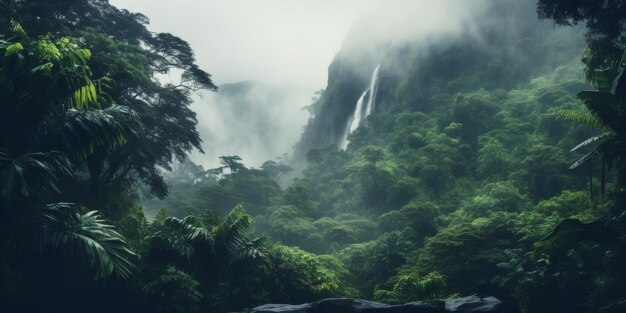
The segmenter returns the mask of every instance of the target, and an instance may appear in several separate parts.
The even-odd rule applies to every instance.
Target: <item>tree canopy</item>
[[[196,114],[189,108],[192,93],[201,89],[216,90],[209,74],[199,68],[195,61],[194,53],[187,42],[171,34],[150,32],[147,28],[149,20],[146,16],[118,9],[104,0],[91,1],[83,0],[59,1],[26,1],[2,0],[0,5],[3,9],[0,14],[1,33],[5,38],[11,35],[6,31],[8,22],[13,19],[17,21],[34,36],[49,34],[54,37],[67,36],[80,39],[91,52],[90,69],[94,76],[111,78],[115,83],[110,95],[114,102],[134,110],[144,126],[144,131],[129,137],[127,145],[105,149],[97,149],[90,156],[87,164],[91,187],[88,194],[90,198],[104,200],[111,189],[127,187],[138,178],[150,186],[155,194],[162,197],[167,194],[167,189],[158,170],[159,166],[167,169],[174,158],[183,159],[188,152],[195,148],[202,151],[199,135],[195,127],[197,123]],[[156,74],[181,73],[176,82],[160,82]],[[102,204],[97,201],[94,205]]]

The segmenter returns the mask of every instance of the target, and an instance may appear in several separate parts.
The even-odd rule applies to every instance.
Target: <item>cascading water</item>
[[[373,72],[369,88],[363,92],[358,100],[354,111],[347,123],[343,134],[338,145],[341,150],[345,150],[349,142],[348,139],[348,135],[358,128],[371,112],[375,103],[375,99],[377,91],[377,85],[379,77],[379,73],[380,65],[378,65]],[[367,98],[367,103],[364,102]]]

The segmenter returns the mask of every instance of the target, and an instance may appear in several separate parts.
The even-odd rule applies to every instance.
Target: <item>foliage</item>
[[[67,203],[52,203],[40,209],[46,202],[62,192],[61,180],[70,177],[76,168],[94,148],[123,143],[126,135],[140,125],[133,111],[127,108],[109,105],[100,97],[102,90],[96,88],[89,76],[88,60],[91,54],[89,50],[78,48],[77,43],[65,37],[55,42],[45,37],[35,40],[30,39],[19,24],[13,23],[15,36],[0,47],[4,52],[0,69],[0,91],[6,101],[2,107],[3,126],[0,135],[0,179],[3,183],[1,208],[4,224],[10,232],[21,232],[31,221],[24,222],[22,218],[37,219],[43,232],[39,245],[41,250],[50,247],[60,247],[86,254],[85,260],[96,270],[96,277],[104,277],[114,272],[122,276],[128,276],[132,267],[128,258],[134,254],[127,248],[123,237],[95,211],[80,214]],[[9,223],[7,219],[15,219],[22,222],[17,224]]]
[[[615,69],[620,62],[625,41],[624,34],[626,18],[626,6],[621,1],[574,1],[540,0],[537,5],[537,10],[541,18],[549,18],[562,25],[572,25],[584,22],[587,28],[587,51],[583,60],[587,67],[587,77],[597,81],[595,73]]]
[[[289,303],[300,303],[321,298],[335,296],[349,296],[351,292],[349,288],[345,286],[345,280],[347,272],[339,262],[335,261],[333,257],[327,256],[317,256],[299,249],[298,248],[275,245],[270,252],[272,256],[270,263],[270,276],[276,284],[274,296],[280,295],[280,299]]]
[[[143,286],[145,294],[150,298],[149,308],[150,306],[154,312],[199,312],[199,304],[204,296],[198,289],[200,283],[188,274],[172,266],[168,268],[160,275],[153,280],[147,283]]]
[[[416,42],[376,49],[376,56],[346,47],[329,66],[329,86],[320,92],[309,109],[315,113],[296,149],[294,179],[288,182],[289,163],[268,161],[259,168],[248,167],[238,155],[220,156],[220,167],[207,170],[185,158],[191,148],[200,148],[195,116],[189,107],[193,93],[200,89],[215,90],[208,74],[198,68],[188,43],[172,35],[147,31],[148,17],[115,8],[106,0],[38,1],[0,1],[0,26],[18,18],[35,36],[29,37],[19,23],[0,31],[0,300],[10,310],[40,311],[50,304],[70,312],[231,312],[265,303],[304,303],[327,297],[361,297],[392,303],[444,298],[456,294],[482,293],[495,295],[525,311],[623,312],[625,272],[623,130],[624,82],[622,64],[615,52],[623,53],[623,16],[623,5],[615,1],[596,2],[539,1],[539,14],[564,24],[588,21],[588,49],[584,60],[596,91],[583,91],[579,42],[549,27],[529,22],[524,14],[511,14],[510,5],[521,10],[533,4],[505,1],[489,7],[490,23],[471,30],[491,41],[477,41],[474,35],[433,42],[428,49]],[[369,64],[381,64],[381,78],[375,111],[351,134],[346,151],[333,146],[365,84]],[[174,83],[156,79],[155,74],[182,73]],[[591,161],[599,155],[601,165]]]
[[[77,212],[71,205],[64,203],[50,204],[42,213],[41,226],[42,231],[35,240],[36,244],[41,252],[51,249],[62,249],[66,250],[65,254],[71,259],[77,259],[93,268],[96,278],[106,277],[114,273],[123,278],[127,278],[132,273],[133,265],[130,260],[136,255],[128,249],[124,237],[116,231],[114,227],[101,217],[99,212],[93,211],[82,214]]]
[[[605,195],[605,167],[615,168],[619,171],[617,183],[624,184],[623,172],[625,167],[624,160],[626,149],[624,142],[626,131],[623,126],[626,117],[623,112],[623,108],[626,103],[626,78],[622,78],[625,64],[618,67],[620,71],[615,78],[608,73],[597,74],[613,84],[604,86],[597,84],[599,91],[583,91],[577,95],[584,102],[591,114],[585,118],[581,113],[565,111],[560,112],[565,118],[589,124],[603,131],[603,133],[587,139],[572,149],[574,151],[592,146],[589,152],[569,167],[574,169],[597,157],[601,158],[602,162],[601,169],[601,195]]]
[[[126,107],[113,105],[107,95],[107,79],[92,80],[89,64],[90,51],[79,47],[79,41],[67,38],[53,40],[45,36],[32,40],[18,23],[12,22],[14,36],[0,44],[0,93],[3,99],[0,109],[2,126],[0,130],[0,180],[2,184],[0,211],[3,231],[0,235],[2,255],[15,254],[32,259],[25,263],[33,268],[19,277],[15,277],[19,295],[25,295],[49,285],[35,283],[40,279],[55,279],[55,275],[66,275],[68,282],[91,285],[91,280],[106,278],[114,273],[121,278],[128,278],[132,272],[135,254],[129,249],[124,237],[97,211],[88,211],[80,206],[58,201],[68,197],[67,185],[64,184],[96,149],[121,145],[142,126],[133,110]],[[8,267],[23,271],[24,261],[8,256]],[[1,299],[10,308],[26,299],[19,297]],[[58,266],[58,271],[46,272],[47,266]],[[62,296],[62,290],[51,291],[50,295]],[[33,311],[42,303],[28,304]]]
[[[410,302],[417,300],[436,299],[440,299],[446,297],[446,277],[436,272],[432,272],[422,277],[418,275],[412,274],[403,275],[394,277],[392,281],[393,285],[392,290],[378,289],[374,291],[374,299],[385,303],[400,304]]]
[[[216,90],[209,75],[197,66],[193,52],[186,41],[167,33],[152,33],[147,28],[149,20],[146,16],[119,9],[105,0],[51,1],[27,1],[3,0],[0,4],[3,8],[0,12],[0,34],[9,39],[13,35],[4,31],[11,19],[17,20],[35,36],[50,34],[52,38],[60,35],[78,38],[90,52],[90,69],[95,77],[109,77],[115,81],[115,91],[108,92],[108,98],[119,105],[134,109],[146,130],[127,136],[125,145],[105,148],[92,147],[87,161],[88,183],[85,192],[77,194],[77,201],[99,208],[118,193],[130,187],[131,183],[141,180],[160,198],[167,194],[167,187],[160,175],[159,168],[168,168],[173,158],[183,159],[190,150],[195,148],[201,151],[199,135],[195,127],[197,123],[195,113],[189,108],[192,92],[202,89]],[[153,77],[170,72],[182,73],[175,81],[162,83]],[[80,92],[81,97],[92,96],[94,86],[98,89],[99,84],[94,82],[88,93]],[[42,72],[50,70],[50,63],[45,63],[36,69]],[[24,88],[30,88],[29,84],[19,84]]]

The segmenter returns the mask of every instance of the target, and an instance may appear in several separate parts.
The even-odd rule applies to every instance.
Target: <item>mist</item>
[[[206,167],[218,167],[220,156],[231,155],[239,155],[247,166],[258,167],[267,160],[274,160],[291,151],[291,147],[300,137],[300,131],[307,119],[308,115],[307,111],[303,109],[303,104],[309,102],[311,97],[309,91],[297,86],[272,85],[256,81],[246,81],[242,82],[220,85],[220,90],[216,93],[205,93],[193,103],[192,108],[198,115],[199,122],[198,129],[202,137],[205,150],[203,154],[195,150],[190,157],[193,161]]]
[[[470,18],[484,6],[485,1],[439,1],[426,3],[404,0],[392,3],[378,0],[356,1],[317,1],[313,3],[305,1],[230,1],[226,2],[185,0],[175,2],[156,0],[138,0],[132,1],[112,0],[113,5],[150,16],[149,29],[156,32],[169,32],[189,42],[196,53],[198,64],[210,73],[218,87],[246,81],[255,82],[254,87],[235,97],[246,102],[242,104],[218,93],[199,93],[192,107],[198,115],[198,127],[203,143],[204,155],[194,150],[191,160],[208,168],[218,166],[218,157],[224,155],[240,155],[246,165],[258,167],[266,160],[292,153],[292,146],[299,140],[303,128],[310,116],[305,107],[311,104],[311,99],[316,91],[326,87],[328,76],[327,68],[337,53],[342,50],[355,52],[354,59],[358,59],[357,53],[371,52],[383,45],[390,45],[454,34],[469,27]]]

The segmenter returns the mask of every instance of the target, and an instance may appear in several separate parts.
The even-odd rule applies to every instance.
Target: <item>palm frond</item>
[[[226,234],[232,235],[243,234],[248,232],[252,224],[252,218],[247,214],[241,203],[233,208],[226,218],[221,228],[226,232]]]
[[[130,108],[123,106],[113,106],[105,109],[87,110],[78,111],[73,109],[67,112],[65,121],[61,129],[54,135],[62,140],[62,144],[67,151],[72,154],[76,154],[80,158],[84,158],[93,152],[94,148],[98,146],[108,146],[116,144],[122,144],[126,142],[128,137],[136,134],[141,131],[143,126],[137,114]]]
[[[72,166],[68,159],[62,154],[56,151],[48,152],[39,152],[29,153],[13,157],[0,148],[0,181],[3,187],[1,192],[2,198],[6,201],[11,201],[17,198],[27,199],[35,195],[39,192],[52,193],[59,193],[59,179],[70,176],[72,172]]]
[[[77,87],[65,101],[67,108],[70,109],[82,110],[90,108],[101,108],[113,101],[109,94],[112,89],[113,80],[102,78],[94,81],[89,80],[83,85]]]
[[[265,248],[264,239],[258,238],[251,240],[248,237],[252,223],[252,218],[246,212],[242,205],[237,205],[228,215],[225,220],[219,228],[218,234],[220,241],[219,243],[225,248],[227,262],[232,264],[253,263],[262,265],[266,264],[268,255]]]
[[[264,268],[267,268],[269,260],[269,254],[266,248],[265,242],[265,238],[257,238],[253,240],[245,242],[241,242],[236,245],[231,245],[230,254],[230,263],[235,264],[256,264],[260,265]]]
[[[557,109],[553,109],[552,112],[556,115],[564,118],[568,120],[576,122],[595,128],[599,129],[606,132],[612,131],[604,122],[597,117],[589,113],[582,112],[573,110]]]
[[[151,246],[153,250],[164,251],[175,254],[177,258],[189,260],[196,254],[196,249],[198,245],[207,246],[211,247],[214,239],[210,230],[203,224],[201,220],[194,216],[190,216],[183,219],[179,219],[174,217],[167,217],[161,222],[156,222],[151,225],[152,235],[148,238],[151,242]]]
[[[107,277],[114,273],[120,277],[125,278],[131,274],[134,266],[131,260],[136,254],[128,248],[124,237],[116,231],[114,226],[104,219],[98,211],[92,211],[82,214],[78,212],[76,205],[67,203],[48,204],[41,217],[41,232],[38,237],[38,249],[42,252],[48,249],[62,249],[70,255],[83,259],[94,270],[96,279]]]
[[[570,152],[573,152],[579,150],[579,149],[590,145],[597,142],[602,142],[614,136],[614,132],[608,132],[600,135],[589,138],[579,144],[570,150]]]
[[[575,169],[579,167],[598,155],[598,151],[596,150],[592,150],[594,151],[590,152],[578,160],[569,167],[570,170]]]
[[[187,236],[188,240],[197,240],[195,239],[206,241],[213,241],[213,235],[211,232],[198,217],[194,216],[187,216],[182,220]]]
[[[553,256],[558,255],[562,255],[571,249],[575,245],[579,244],[582,240],[588,240],[596,242],[609,242],[614,240],[620,235],[602,221],[598,220],[584,223],[576,219],[565,219],[558,225],[546,236],[533,244],[535,251],[536,252]]]

